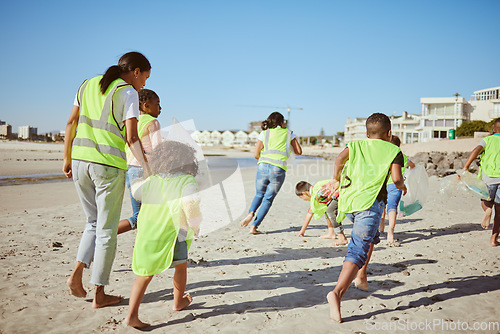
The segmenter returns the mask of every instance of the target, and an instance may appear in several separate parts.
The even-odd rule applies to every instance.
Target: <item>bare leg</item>
[[[249,212],[249,213],[240,223],[240,224],[242,227],[246,227],[251,221],[254,215],[254,213],[253,212]]]
[[[370,244],[370,248],[367,254],[367,259],[365,263],[362,268],[361,268],[357,274],[357,276],[354,281],[355,285],[356,288],[366,290],[370,287],[369,286],[367,280],[367,269],[374,247],[374,243]]]
[[[495,208],[494,223],[492,229],[492,235],[490,241],[492,246],[499,246],[500,244],[498,241],[499,234],[500,232],[500,204],[495,204]]]
[[[132,228],[129,221],[126,219],[124,219],[119,222],[118,230],[117,234],[120,234],[132,230]]]
[[[396,211],[391,211],[388,213],[389,219],[389,230],[387,234],[387,242],[390,243],[394,243],[394,232],[396,224],[397,216],[397,215]]]
[[[123,298],[119,296],[108,295],[104,293],[104,286],[100,285],[95,285],[95,293],[93,302],[92,307],[95,308],[101,308],[103,307],[117,304],[121,302]]]
[[[192,298],[190,294],[184,294],[186,286],[187,278],[187,262],[175,266],[174,279],[173,277],[174,293],[174,302],[173,311],[179,311],[185,308],[192,302]]]
[[[68,277],[67,284],[68,286],[72,295],[77,297],[82,298],[86,297],[87,292],[85,290],[83,286],[82,279],[83,271],[85,267],[85,264],[81,262],[76,262],[74,270],[69,278]]]
[[[381,217],[381,222],[379,228],[379,232],[382,233],[384,232],[385,226],[385,217],[386,213],[385,208],[384,210]]]
[[[343,296],[356,276],[359,270],[357,265],[349,261],[344,261],[342,269],[335,287],[332,291],[327,294],[327,300],[330,306],[330,315],[331,319],[338,322],[342,322],[340,307],[341,300]]]
[[[489,227],[492,214],[493,203],[484,201],[481,201],[481,205],[484,212],[484,215],[481,222],[481,225],[483,229],[488,229]]]
[[[327,215],[326,218],[328,228],[328,232],[326,235],[320,236],[320,238],[331,239],[336,239],[337,237],[336,233],[334,231],[334,227],[329,217]]]
[[[133,284],[129,301],[129,310],[127,316],[124,321],[126,325],[136,328],[143,328],[149,326],[149,323],[144,323],[139,320],[138,313],[140,304],[144,296],[146,290],[153,277],[154,276],[137,276],[137,277]]]

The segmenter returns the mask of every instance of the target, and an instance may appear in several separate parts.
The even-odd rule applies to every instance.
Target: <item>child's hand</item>
[[[330,181],[321,188],[321,190],[325,190],[325,192],[329,192],[329,196],[328,199],[330,200],[334,195],[338,188],[339,188],[340,182],[334,179],[333,179]]]
[[[405,184],[404,183],[401,189],[403,191],[403,195],[406,195],[407,191],[407,188]]]
[[[306,233],[301,231],[298,235],[300,237],[304,237],[305,234]]]

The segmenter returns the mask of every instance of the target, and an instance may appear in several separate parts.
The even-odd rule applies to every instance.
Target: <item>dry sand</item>
[[[154,324],[149,330],[158,333],[336,333],[372,332],[391,326],[399,328],[387,332],[440,332],[448,327],[453,332],[464,323],[487,326],[490,321],[499,327],[500,277],[500,247],[493,248],[488,244],[491,230],[485,231],[480,228],[482,213],[478,199],[467,193],[458,193],[454,196],[439,196],[440,179],[431,176],[428,201],[422,210],[397,222],[396,235],[402,247],[386,247],[384,236],[374,252],[369,269],[369,292],[352,288],[348,290],[342,303],[343,325],[330,321],[326,295],[334,286],[340,272],[346,247],[330,247],[331,241],[318,238],[326,230],[324,220],[313,221],[302,239],[297,235],[309,205],[294,195],[294,184],[303,179],[312,183],[332,176],[332,161],[301,161],[290,168],[284,185],[261,227],[263,235],[251,236],[237,224],[248,208],[255,193],[254,184],[255,170],[251,168],[240,171],[246,201],[231,212],[238,218],[224,227],[194,241],[190,253],[187,290],[194,298],[192,306],[180,312],[172,312],[172,269],[157,275],[150,285],[140,309],[142,320]],[[82,300],[68,295],[65,282],[72,270],[78,244],[84,225],[84,214],[71,181],[40,184],[5,186],[0,187],[0,233],[3,241],[0,246],[0,313],[0,333],[136,333],[135,329],[123,327],[121,323],[126,314],[130,289],[135,277],[131,269],[132,253],[135,231],[119,236],[119,244],[108,291],[126,297],[120,305],[97,310],[91,308],[91,297]],[[61,165],[62,144],[0,143],[0,175],[40,173],[58,173]],[[128,217],[131,212],[129,199],[125,197],[122,218]],[[87,269],[84,274],[84,285],[89,291],[92,287],[88,282],[90,273]],[[346,234],[349,239],[352,223],[345,221]],[[500,328],[491,328],[479,333],[500,333]],[[464,144],[456,140],[457,148],[450,151],[462,151]]]

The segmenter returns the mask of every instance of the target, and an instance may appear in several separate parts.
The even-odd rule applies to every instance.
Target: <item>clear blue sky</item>
[[[39,133],[64,129],[76,91],[83,80],[102,73],[127,51],[140,51],[151,61],[152,71],[146,87],[159,93],[163,110],[159,118],[161,125],[170,125],[172,115],[181,120],[193,119],[199,130],[245,129],[250,121],[265,119],[277,107],[303,107],[302,111],[291,111],[291,128],[299,135],[317,135],[323,127],[327,136],[342,131],[347,117],[366,117],[373,112],[401,115],[403,111],[420,114],[420,97],[450,97],[457,92],[468,100],[473,91],[500,85],[500,0],[362,1],[274,1],[270,0],[234,1],[18,1],[0,2],[2,17],[0,22],[2,78],[0,85],[0,119],[12,125],[14,133],[21,124],[37,127]]]

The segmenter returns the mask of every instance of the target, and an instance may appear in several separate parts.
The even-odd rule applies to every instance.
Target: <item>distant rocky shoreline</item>
[[[425,168],[429,176],[433,176],[444,177],[451,174],[454,174],[457,169],[462,169],[470,153],[471,152],[454,152],[450,153],[442,152],[420,152],[408,158],[417,165],[423,165]],[[326,160],[335,160],[338,154],[334,153],[323,153],[315,155]],[[472,173],[476,172],[478,168],[477,163],[472,163],[469,169]]]

